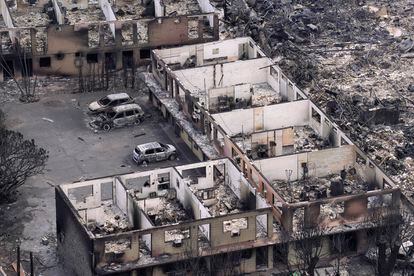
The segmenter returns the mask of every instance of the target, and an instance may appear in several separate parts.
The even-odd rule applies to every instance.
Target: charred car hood
[[[95,111],[101,108],[102,106],[96,101],[94,102],[93,102],[89,104],[89,108],[91,111]]]

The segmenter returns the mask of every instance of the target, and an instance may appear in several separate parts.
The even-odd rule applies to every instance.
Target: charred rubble
[[[413,171],[412,116],[414,84],[409,75],[413,64],[414,46],[412,25],[408,19],[413,9],[413,3],[406,1],[340,1],[331,0],[315,1],[282,1],[250,0],[245,2],[233,1],[228,8],[227,18],[229,36],[250,35],[298,85],[310,93],[310,97],[322,107],[348,134],[400,184],[408,195],[414,196],[413,190],[408,183],[413,180]]]

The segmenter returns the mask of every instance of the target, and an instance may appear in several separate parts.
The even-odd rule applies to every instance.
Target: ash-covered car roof
[[[158,142],[152,142],[148,143],[142,144],[136,146],[137,148],[143,152],[148,149],[157,148],[161,147],[160,143]]]
[[[121,112],[131,110],[137,109],[141,111],[142,113],[142,108],[137,104],[127,104],[118,106],[112,108],[113,111],[119,113],[117,112]]]
[[[108,99],[112,101],[115,100],[129,98],[127,99],[132,98],[126,93],[119,93],[115,94],[110,94],[106,96]]]

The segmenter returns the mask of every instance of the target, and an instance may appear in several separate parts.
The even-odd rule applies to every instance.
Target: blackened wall
[[[69,275],[86,276],[95,275],[93,272],[92,253],[93,243],[75,216],[63,198],[63,192],[57,188],[55,189],[56,209],[57,246],[57,251],[59,258],[68,274]]]

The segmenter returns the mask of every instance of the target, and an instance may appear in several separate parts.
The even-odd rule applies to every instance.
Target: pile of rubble
[[[118,20],[126,20],[128,19],[133,20],[137,20],[141,18],[145,8],[144,6],[137,3],[136,4],[124,3],[120,4],[118,3],[112,7],[114,12],[115,13]]]
[[[341,174],[334,174],[324,177],[317,178],[315,177],[306,177],[296,181],[289,182],[281,180],[277,180],[273,181],[273,186],[286,202],[311,201],[326,198],[330,196],[337,196],[349,194],[356,194],[366,192],[366,191],[376,189],[373,187],[360,176],[356,172],[355,168],[349,168],[351,169],[341,171]]]
[[[308,151],[318,149],[322,149],[328,147],[330,144],[329,140],[325,140],[320,137],[310,126],[304,126],[302,127],[295,127],[294,130],[294,148],[296,152],[303,151]]]
[[[105,242],[105,253],[110,253],[108,252],[117,253],[121,253],[131,248],[131,240],[127,239],[120,239],[118,240]]]
[[[150,212],[148,214],[151,219],[156,226],[166,225],[180,222],[188,220],[192,218],[186,211],[180,202],[176,199],[170,199],[166,197],[162,197],[159,204],[157,207],[157,209]]]
[[[43,12],[42,8],[30,7],[29,6],[26,10],[19,8],[19,10],[11,10],[11,14],[14,20],[15,26],[18,27],[45,27],[49,25],[50,21],[48,14]]]
[[[197,14],[201,13],[201,11],[197,1],[193,0],[192,1],[174,0],[164,0],[163,2],[165,6],[165,12],[167,16],[176,15]]]
[[[414,84],[411,71],[414,65],[414,28],[411,20],[414,3],[408,0],[384,1],[348,1],[344,2],[327,0],[317,1],[305,0],[283,1],[253,0],[233,1],[224,19],[231,34],[236,36],[251,35],[284,71],[293,80],[303,89],[310,92],[311,97],[328,111],[334,107],[333,119],[373,158],[378,161],[409,196],[414,196],[414,188],[410,184],[414,179],[414,170],[411,151],[412,145],[413,123]],[[376,117],[379,112],[379,123],[390,127],[377,126],[371,116]],[[352,101],[352,96],[359,98],[366,98],[355,105]],[[388,114],[392,122],[385,120],[381,114]],[[394,102],[400,102],[397,109]]]
[[[245,218],[237,218],[239,219],[235,219],[228,221],[223,222],[223,227],[224,232],[228,232],[237,233],[242,229],[247,229],[247,219]]]
[[[282,98],[280,94],[276,93],[268,83],[260,83],[258,84],[253,84],[252,87],[252,105],[255,106],[264,106],[272,104],[280,103],[282,100]]]
[[[105,17],[102,11],[99,6],[100,5],[89,5],[87,9],[82,9],[74,8],[72,9],[67,11],[66,16],[67,21],[68,19],[68,24],[79,24],[84,23],[101,21],[105,21]]]
[[[128,231],[132,229],[132,227],[126,215],[116,206],[112,204],[108,203],[109,204],[104,204],[99,208],[103,208],[102,216],[99,217],[99,220],[94,220],[88,219],[87,226],[89,230],[97,236],[111,234]]]
[[[172,241],[176,242],[181,241],[190,237],[190,233],[189,230],[172,229],[174,230],[169,230],[165,231],[165,241]]]
[[[235,195],[231,188],[222,181],[219,181],[213,188],[208,190],[213,194],[209,199],[203,199],[202,195],[204,190],[200,190],[196,193],[199,198],[208,209],[211,215],[214,216],[225,215],[229,213],[238,213],[243,207],[241,203],[239,198]]]

